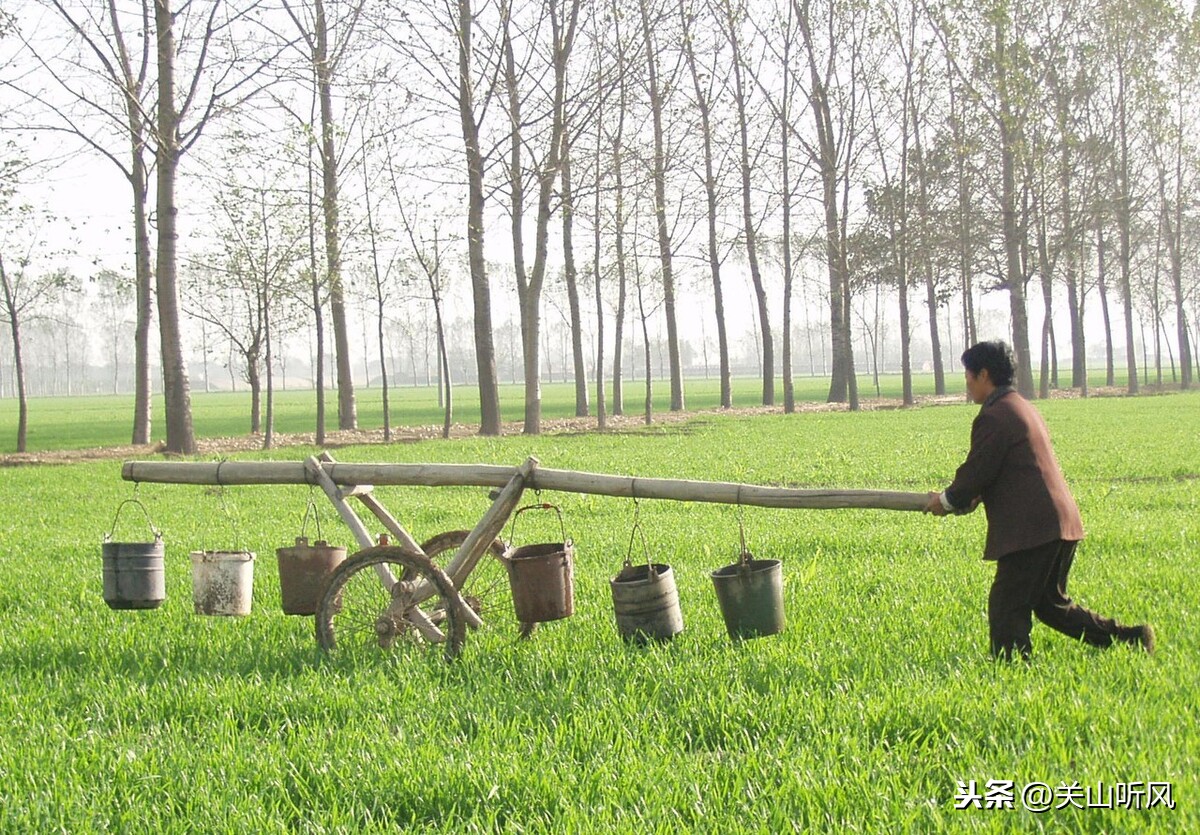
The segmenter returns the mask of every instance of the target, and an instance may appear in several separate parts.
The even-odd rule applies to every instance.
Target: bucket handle
[[[645,535],[640,522],[638,509],[635,508],[635,516],[624,562],[624,568],[632,568],[632,564],[631,557],[633,549],[635,537],[640,536],[643,553],[646,563],[648,572],[648,576],[652,579],[658,575],[651,560]]]
[[[118,506],[109,532],[104,535],[104,542],[111,542],[122,510],[127,504],[133,504],[142,510],[149,528],[154,535],[156,542],[162,540],[162,533],[153,523],[146,507],[137,497],[123,500]]]
[[[562,516],[561,509],[556,505],[549,503],[536,503],[521,507],[514,512],[511,520],[509,534],[509,539],[510,547],[514,540],[517,518],[523,513],[530,510],[553,510],[557,515],[560,526],[560,530],[564,544],[570,542],[565,533],[565,528]]]
[[[307,541],[307,526],[310,515],[314,521],[316,529],[317,541],[320,542],[324,539],[322,535],[320,519],[316,504],[313,498],[313,488],[311,487],[304,515],[302,520],[301,537]]]
[[[743,570],[748,570],[749,566],[749,562],[753,559],[753,554],[747,549],[744,525],[744,506],[739,502],[737,506],[739,533],[740,540],[739,567]],[[739,490],[739,499],[740,497],[740,488]]]

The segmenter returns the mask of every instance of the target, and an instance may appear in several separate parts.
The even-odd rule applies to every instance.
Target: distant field
[[[639,507],[652,556],[675,570],[686,629],[667,647],[627,648],[616,635],[608,583],[626,557],[635,506],[626,500],[571,494],[544,494],[561,506],[576,547],[576,614],[520,642],[511,612],[470,637],[454,666],[411,646],[364,658],[320,654],[310,619],[282,615],[274,549],[295,541],[310,493],[304,486],[207,488],[122,482],[119,461],[8,467],[0,478],[0,728],[0,832],[556,833],[579,832],[986,832],[1179,833],[1200,831],[1200,737],[1194,717],[1200,665],[1200,393],[1040,402],[1089,531],[1071,578],[1071,593],[1097,610],[1158,627],[1160,650],[1152,659],[1124,649],[1096,652],[1035,625],[1033,664],[997,667],[986,658],[986,598],[992,567],[979,561],[985,520],[880,511],[794,511],[646,501]],[[963,404],[902,410],[737,416],[706,413],[691,421],[607,434],[484,437],[338,449],[338,460],[516,463],[532,453],[548,467],[648,476],[923,491],[943,487],[965,452],[974,407]],[[111,612],[102,601],[100,544],[120,501],[137,495],[166,540],[167,601],[154,612]],[[726,636],[708,572],[736,559],[740,519],[755,556],[783,559],[788,627],[784,634],[737,644]],[[238,546],[256,551],[254,612],[241,620],[193,615],[189,550]],[[474,524],[488,505],[481,488],[379,488],[379,495],[418,538]],[[1012,781],[1014,809],[954,809],[972,780],[981,794],[992,781]],[[1039,814],[1022,809],[1022,790],[1044,782],[1059,806]],[[323,500],[318,506],[327,539],[350,545],[346,530]],[[149,538],[143,520],[131,513],[115,529],[117,540]],[[523,518],[520,542],[546,541],[558,529]],[[223,398],[197,397],[206,432]],[[237,457],[297,459],[314,451],[301,447]],[[1171,795],[1147,808],[1149,782]]]
[[[128,445],[132,428],[132,396],[89,396],[68,398],[35,398],[30,401],[28,452]],[[249,433],[250,397],[248,391],[213,393],[192,392],[194,429],[198,438],[234,437]],[[391,422],[394,427],[440,426],[443,421],[435,387],[404,387],[390,389]],[[315,393],[310,390],[288,390],[275,392],[275,431],[282,433],[312,433],[315,429]],[[574,386],[568,382],[542,385],[544,419],[574,416]],[[719,382],[714,379],[688,379],[685,384],[685,403],[687,410],[708,410],[720,406]],[[359,428],[376,429],[383,427],[382,393],[380,388],[356,389]],[[465,386],[453,389],[455,423],[479,425],[478,390]],[[0,454],[16,450],[17,402],[13,399],[0,399]],[[797,401],[824,403],[828,392],[828,378],[799,377],[794,381]],[[504,421],[523,420],[523,386],[501,385],[501,404]],[[761,403],[761,381],[756,378],[738,378],[733,381],[734,406],[752,406]],[[644,381],[625,381],[625,414],[640,415],[644,410]],[[899,374],[880,378],[880,397],[899,400],[903,391]],[[664,381],[654,381],[654,409],[657,414],[670,408],[669,387]],[[153,434],[157,440],[165,436],[163,405],[159,396],[154,403]],[[934,394],[932,374],[914,376],[914,391],[917,396]],[[961,370],[947,373],[947,389],[951,394],[964,392]],[[336,395],[330,391],[326,399],[328,430],[336,429]],[[865,375],[859,378],[860,398],[876,398],[874,380]],[[783,405],[782,382],[776,381],[776,404]],[[1103,383],[1103,373],[1093,374],[1092,386]],[[606,389],[611,413],[611,383]]]

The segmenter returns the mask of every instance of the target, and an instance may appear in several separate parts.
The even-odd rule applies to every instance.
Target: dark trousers
[[[995,578],[990,591],[988,609],[991,651],[994,657],[1011,658],[1015,651],[1028,658],[1032,650],[1030,635],[1033,615],[1050,627],[1070,637],[1098,647],[1109,647],[1123,628],[1113,620],[1101,616],[1074,603],[1067,594],[1067,582],[1077,542],[1057,540],[1045,545],[1005,555],[998,560]]]

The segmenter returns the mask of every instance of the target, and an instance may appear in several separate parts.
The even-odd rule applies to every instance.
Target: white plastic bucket
[[[254,553],[246,551],[192,551],[190,555],[193,566],[193,593],[195,613],[200,615],[243,616],[250,614],[252,605]]]

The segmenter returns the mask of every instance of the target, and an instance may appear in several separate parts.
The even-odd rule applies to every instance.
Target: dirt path
[[[13,453],[0,456],[0,467],[61,464],[98,460],[145,459],[163,454],[163,443],[145,445],[126,445],[85,449],[41,451],[21,454]],[[782,406],[757,407],[654,413],[652,425],[659,426],[681,423],[708,415],[752,416],[783,413]],[[234,437],[197,439],[197,455],[211,456],[262,449],[262,435],[246,435]],[[326,432],[326,448],[333,449],[353,445],[385,445],[382,429]],[[594,417],[546,419],[542,422],[543,434],[575,434],[599,431]],[[399,426],[393,428],[391,443],[407,443],[440,438],[443,429],[439,426]],[[643,414],[627,414],[622,416],[608,415],[606,432],[634,430],[646,426]],[[311,446],[315,443],[313,433],[277,433],[274,437],[274,447]],[[846,404],[805,402],[796,404],[796,413],[848,411]],[[864,412],[902,408],[899,399],[864,398],[859,401]],[[963,394],[917,397],[917,407],[964,403]],[[451,427],[450,438],[472,437],[479,433],[476,424],[456,424]],[[503,423],[501,435],[519,435],[524,428],[521,421]],[[1092,396],[1120,395],[1124,390],[1093,390]],[[1055,391],[1053,397],[1079,397],[1078,391]]]

